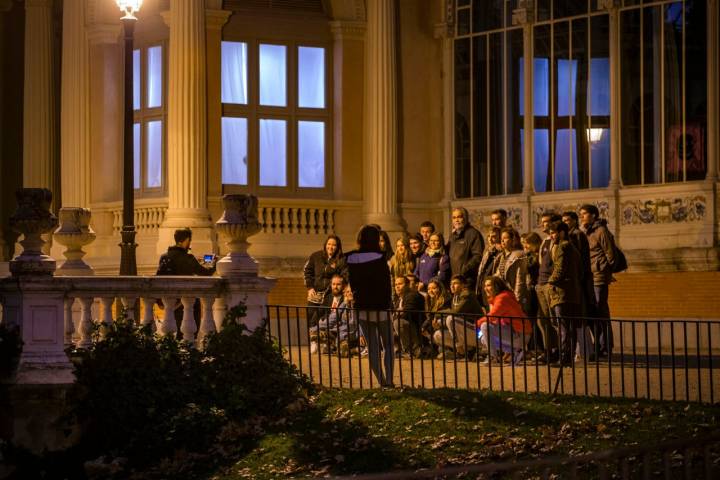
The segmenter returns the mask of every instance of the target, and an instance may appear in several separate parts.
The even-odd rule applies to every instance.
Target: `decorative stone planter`
[[[21,188],[16,191],[16,197],[18,204],[17,210],[9,220],[10,228],[24,236],[20,242],[24,251],[10,262],[10,271],[14,276],[25,275],[52,275],[56,268],[56,261],[49,256],[42,253],[42,247],[46,243],[40,236],[52,232],[58,225],[58,219],[49,209],[52,199],[52,194],[49,189],[37,188]]]
[[[91,229],[89,225],[91,213],[88,208],[61,208],[59,212],[60,222],[60,226],[54,233],[53,238],[68,249],[63,253],[67,259],[60,268],[56,271],[56,275],[74,276],[81,275],[94,275],[93,269],[82,260],[85,254],[82,247],[94,241],[96,237],[95,232]]]
[[[216,223],[216,229],[221,239],[225,241],[230,252],[217,262],[217,271],[222,277],[257,276],[258,272],[258,263],[247,252],[249,245],[247,238],[259,232],[261,228],[258,218],[258,200],[256,196],[240,194],[224,195],[223,200],[224,211],[222,216]]]

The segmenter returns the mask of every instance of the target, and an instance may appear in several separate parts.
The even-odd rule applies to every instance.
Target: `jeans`
[[[393,380],[394,357],[393,340],[393,331],[388,312],[382,311],[358,311],[358,318],[362,333],[366,340],[368,352],[368,358],[371,370],[381,386],[393,386]],[[380,361],[381,349],[383,353],[384,373]]]
[[[456,353],[462,353],[468,350],[476,347],[475,327],[473,323],[466,321],[464,317],[460,316],[447,315],[444,320],[447,331],[441,329],[435,332],[433,340],[437,345],[455,349]]]
[[[610,313],[608,301],[609,291],[608,285],[595,285],[594,288],[597,305],[596,337],[596,346],[600,352],[611,352],[613,348],[613,337],[612,328],[610,320]]]
[[[516,351],[525,348],[528,338],[527,334],[523,337],[523,333],[513,332],[511,325],[491,324],[485,321],[480,328],[480,342],[484,350],[492,352],[496,350],[500,350],[506,353]]]

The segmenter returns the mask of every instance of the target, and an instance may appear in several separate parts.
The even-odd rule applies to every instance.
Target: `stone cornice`
[[[228,20],[232,13],[232,12],[227,10],[213,9],[206,9],[205,13],[206,17],[206,28],[209,30],[220,30],[225,24]]]
[[[336,40],[364,40],[365,38],[367,27],[365,21],[331,21],[330,25],[333,36]]]

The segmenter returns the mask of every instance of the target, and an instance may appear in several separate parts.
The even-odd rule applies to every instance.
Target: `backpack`
[[[619,273],[624,271],[628,269],[628,265],[626,257],[622,250],[617,246],[613,236],[613,241],[615,261],[612,267],[613,273]]]

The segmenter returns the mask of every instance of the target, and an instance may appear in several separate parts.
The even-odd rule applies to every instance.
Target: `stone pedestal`
[[[60,268],[56,271],[56,275],[72,276],[85,275],[94,275],[93,269],[81,259],[86,255],[82,247],[94,241],[96,236],[94,231],[89,226],[91,215],[90,209],[76,207],[78,208],[61,208],[59,213],[60,221],[60,225],[54,233],[54,238],[56,242],[68,248],[63,254],[67,259]]]
[[[44,275],[52,275],[56,268],[56,263],[54,259],[43,253],[43,247],[46,242],[41,236],[52,232],[58,225],[57,217],[50,212],[49,208],[52,201],[52,195],[49,190],[42,188],[23,188],[16,191],[18,207],[15,213],[8,221],[13,230],[23,235],[23,239],[20,243],[24,251],[10,262],[10,271],[14,276],[39,274]]]
[[[247,315],[243,321],[246,326],[251,330],[261,326],[266,316],[267,295],[276,282],[275,280],[258,276],[258,262],[247,253],[249,245],[247,238],[259,232],[260,226],[258,219],[258,202],[257,197],[250,195],[224,195],[223,200],[224,211],[222,216],[216,223],[216,230],[229,249],[228,254],[217,263],[217,272],[228,281],[225,302],[227,310],[244,301],[247,307]]]

